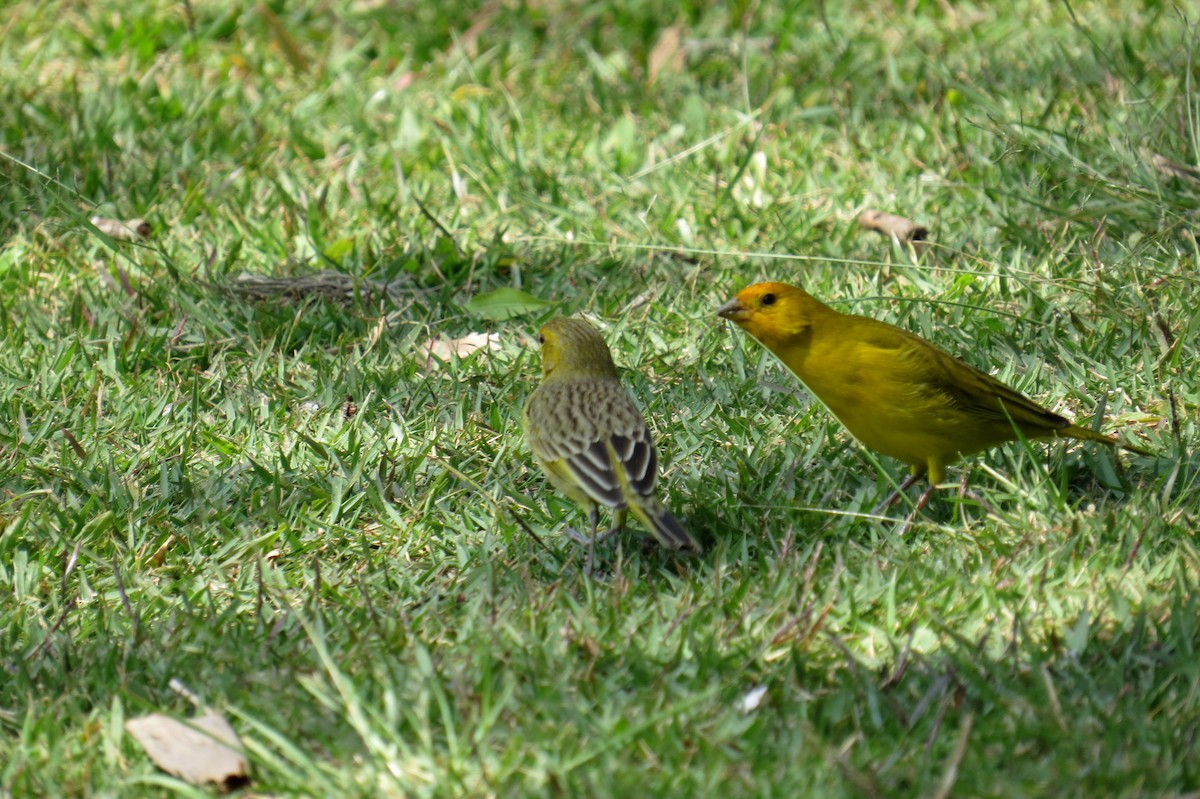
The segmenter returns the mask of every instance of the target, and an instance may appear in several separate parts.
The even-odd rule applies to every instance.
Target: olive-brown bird
[[[797,287],[781,283],[761,283],[749,286],[718,310],[719,315],[736,323],[778,357],[863,445],[910,464],[911,476],[875,511],[879,512],[925,474],[931,485],[918,502],[913,514],[925,506],[937,485],[943,481],[946,466],[962,457],[1014,439],[1060,437],[1095,441],[1145,454],[1150,453],[1078,425],[1046,409],[1006,385],[912,333],[883,322],[834,310]]]
[[[525,404],[523,418],[526,434],[536,460],[553,485],[588,510],[590,525],[586,571],[591,572],[596,542],[621,531],[628,511],[632,511],[651,531],[660,544],[669,549],[699,553],[702,548],[654,494],[657,476],[657,453],[648,427],[632,398],[621,383],[609,349],[598,331],[590,323],[578,318],[558,318],[540,328],[543,380]],[[614,510],[613,527],[603,535],[598,534],[599,505]],[[578,533],[569,529],[574,538],[582,540]]]

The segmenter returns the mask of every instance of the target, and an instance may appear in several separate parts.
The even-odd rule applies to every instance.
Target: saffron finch
[[[883,322],[834,310],[798,287],[780,283],[761,283],[749,286],[718,310],[719,315],[736,323],[778,357],[863,445],[910,464],[911,476],[875,511],[879,512],[925,474],[931,483],[916,505],[914,515],[922,509],[945,474],[945,467],[959,458],[1017,438],[1064,437],[1098,442],[1146,454],[1151,454],[1076,424],[1046,409],[1006,385],[912,333]]]
[[[547,323],[540,331],[543,379],[525,405],[523,419],[528,443],[539,465],[554,486],[588,510],[591,531],[586,540],[588,553],[585,570],[591,572],[596,541],[620,532],[629,510],[649,528],[659,543],[669,549],[700,553],[701,547],[655,495],[657,476],[657,454],[649,429],[635,403],[619,379],[611,353],[600,333],[590,323],[578,318],[558,318]],[[613,529],[598,536],[599,506],[613,509]]]

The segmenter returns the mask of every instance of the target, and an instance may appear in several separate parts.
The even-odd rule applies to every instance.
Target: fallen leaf
[[[900,243],[921,242],[926,240],[928,235],[928,229],[906,218],[896,215],[877,210],[865,210],[860,215],[858,221],[862,227],[879,232],[884,235],[891,237]]]
[[[1193,166],[1172,161],[1164,156],[1142,149],[1143,156],[1148,155],[1152,167],[1162,175],[1166,177],[1175,177],[1183,180],[1200,181],[1200,170]]]
[[[743,713],[750,713],[757,709],[761,704],[766,695],[768,690],[765,685],[757,685],[751,689],[738,700],[735,704],[737,709]]]
[[[148,238],[152,232],[152,227],[149,222],[142,218],[136,218],[125,221],[109,218],[96,216],[89,219],[92,224],[103,233],[117,240],[130,241]]]
[[[165,561],[166,556],[173,543],[177,540],[175,534],[170,534],[157,549],[151,558],[151,562],[156,566],[161,567]]]
[[[545,309],[554,303],[515,288],[504,287],[475,296],[463,306],[470,312],[492,320],[502,321],[514,316]]]
[[[292,35],[287,26],[267,3],[260,0],[257,8],[280,49],[296,74],[306,74],[309,69],[309,62],[300,47],[297,41]]]
[[[420,345],[419,349],[426,357],[426,367],[433,366],[435,361],[446,362],[450,361],[453,357],[464,358],[482,349],[487,350],[499,350],[500,335],[496,333],[472,333],[460,338],[452,339],[431,339]]]
[[[68,428],[62,426],[61,430],[68,443],[75,454],[81,461],[86,461],[87,457],[87,453],[78,440]]]
[[[683,40],[680,26],[674,25],[665,28],[649,54],[647,64],[647,81],[650,85],[655,83],[659,75],[666,72],[677,73],[682,72],[685,62],[685,54],[682,44]]]
[[[225,718],[211,710],[206,710],[202,715],[186,721],[179,721],[157,713],[128,720],[124,727],[140,744],[154,763],[165,771],[195,785],[214,783],[227,790],[243,785],[249,780],[249,763],[243,753],[243,746],[235,731]]]
[[[476,13],[472,19],[472,24],[458,39],[456,43],[459,48],[471,58],[475,58],[478,52],[477,42],[481,35],[487,31],[491,26],[497,9],[495,5],[488,5]]]

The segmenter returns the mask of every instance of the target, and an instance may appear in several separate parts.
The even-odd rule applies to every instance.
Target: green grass
[[[566,3],[69,3],[9,3],[0,33],[0,796],[207,795],[162,775],[121,727],[136,714],[192,711],[167,683],[176,678],[232,719],[250,751],[254,796],[1180,796],[1200,790],[1200,562],[1193,534],[1200,522],[1197,182],[1156,171],[1152,155],[1195,166],[1200,159],[1196,18],[1160,3],[826,4],[828,18],[771,4]],[[763,277],[797,282],[836,307],[889,320],[925,335],[1056,409],[1151,447],[1155,458],[1044,444],[998,448],[963,465],[992,510],[945,491],[905,536],[866,515],[902,472],[900,465],[859,448],[777,362],[712,312],[739,288]],[[678,559],[627,534],[591,580],[562,528],[583,523],[577,508],[548,492],[521,437],[519,409],[537,381],[536,313],[496,322],[465,308],[470,298],[509,285],[597,319],[661,443],[666,500],[710,546],[703,558]],[[392,299],[251,298],[230,289],[241,274],[301,277],[326,269],[392,285]],[[918,257],[855,225],[869,206],[905,214],[930,227],[934,247]],[[497,332],[501,348],[430,367],[419,348],[428,338]],[[86,223],[91,215],[151,220],[146,242],[113,242]],[[668,25],[680,25],[685,56],[649,75]]]

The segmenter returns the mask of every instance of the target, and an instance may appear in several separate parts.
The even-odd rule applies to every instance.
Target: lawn
[[[1200,525],[1198,202],[1200,198],[1200,14],[1174,3],[912,2],[671,4],[650,0],[146,2],[17,0],[0,18],[0,797],[211,795],[159,771],[123,724],[147,713],[194,714],[181,685],[232,722],[251,762],[246,796],[1184,797],[1200,792],[1200,559],[1192,532]],[[951,469],[982,501],[944,490],[908,530],[869,512],[904,474],[903,465],[861,448],[772,356],[714,312],[741,287],[765,278],[797,283],[833,306],[915,331],[1061,413],[1152,450],[1152,457],[1074,443],[1010,443]],[[538,326],[555,314],[586,314],[602,330],[660,445],[663,498],[708,548],[697,558],[655,548],[635,522],[586,576],[582,550],[563,534],[587,519],[537,472],[521,431],[521,407],[539,380]],[[929,244],[914,248],[859,226],[864,209],[897,212],[929,228]],[[140,236],[91,219],[146,220]]]

